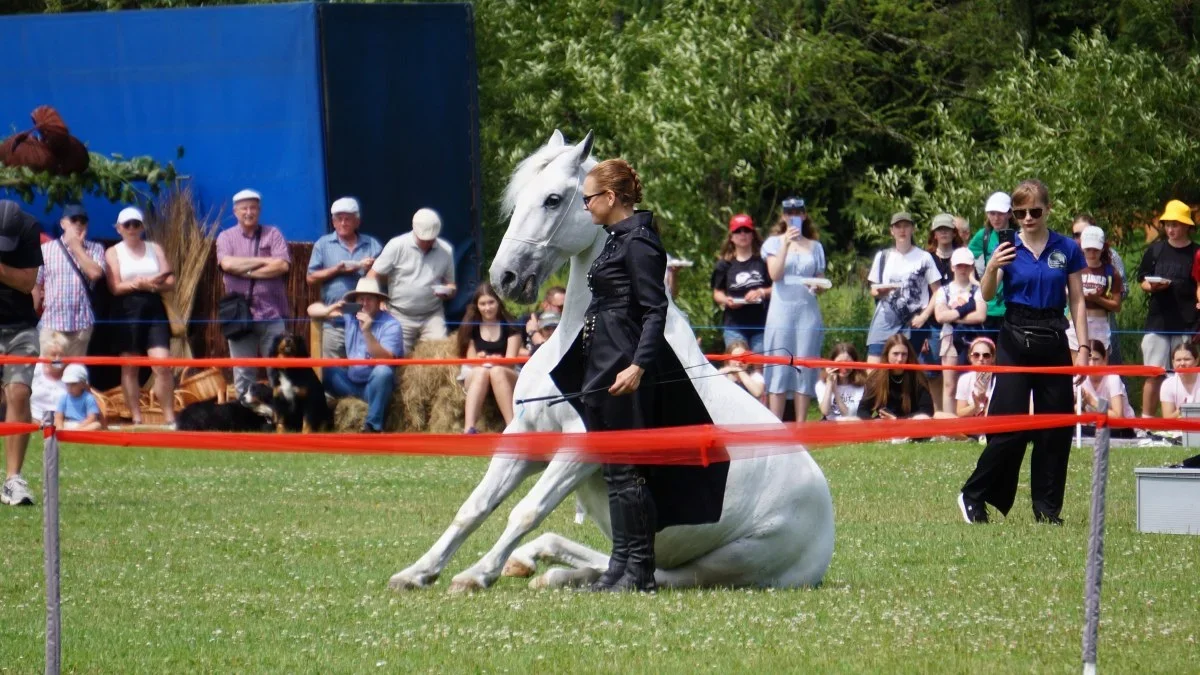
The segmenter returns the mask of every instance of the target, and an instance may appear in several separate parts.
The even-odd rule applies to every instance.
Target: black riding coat
[[[593,295],[582,331],[551,375],[561,392],[589,392],[581,398],[571,398],[589,430],[619,430],[712,424],[709,413],[665,335],[668,301],[665,283],[666,254],[649,211],[638,211],[631,217],[607,228],[610,237],[588,273],[589,285]],[[719,462],[704,466],[643,466],[658,512],[658,529],[673,525],[718,522],[722,510],[728,462]],[[637,392],[616,398],[607,393],[617,374],[634,362],[645,370]]]

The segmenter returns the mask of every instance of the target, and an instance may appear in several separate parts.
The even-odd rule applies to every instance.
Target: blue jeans
[[[350,396],[365,400],[369,406],[365,425],[377,431],[382,431],[394,388],[395,375],[393,366],[378,365],[372,368],[367,383],[353,382],[348,376],[347,368],[343,367],[326,368],[324,384],[335,397]]]
[[[749,351],[757,354],[761,354],[764,346],[764,328],[734,327],[726,326],[723,330],[723,339],[726,351],[732,342],[738,340],[748,343]]]

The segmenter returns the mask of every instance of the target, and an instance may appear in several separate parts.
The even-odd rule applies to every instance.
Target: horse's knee
[[[529,531],[535,527],[538,521],[538,511],[534,506],[525,504],[523,501],[517,505],[510,514],[509,519],[509,526],[525,531]]]

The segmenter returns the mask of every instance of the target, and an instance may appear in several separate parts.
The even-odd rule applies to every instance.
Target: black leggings
[[[1004,514],[1008,513],[1014,502],[1021,467],[1027,443],[1033,442],[1030,480],[1034,512],[1058,518],[1062,507],[1072,436],[1072,426],[1051,429],[991,434],[974,471],[961,490],[967,498],[992,504]],[[987,415],[1028,414],[1031,394],[1035,414],[1071,414],[1074,410],[1072,376],[1019,373],[998,373]],[[1001,328],[997,342],[997,365],[1024,366],[1071,366],[1071,358],[1065,332],[1061,333],[1061,344],[1026,345],[1013,338],[1009,330]]]

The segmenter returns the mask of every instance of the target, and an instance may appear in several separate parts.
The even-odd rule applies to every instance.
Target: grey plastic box
[[[1200,419],[1200,403],[1185,403],[1180,406],[1181,417],[1185,419]],[[1200,432],[1194,431],[1183,431],[1183,445],[1187,447],[1200,447]]]
[[[1139,532],[1200,535],[1200,469],[1140,468],[1135,468],[1137,528]]]

